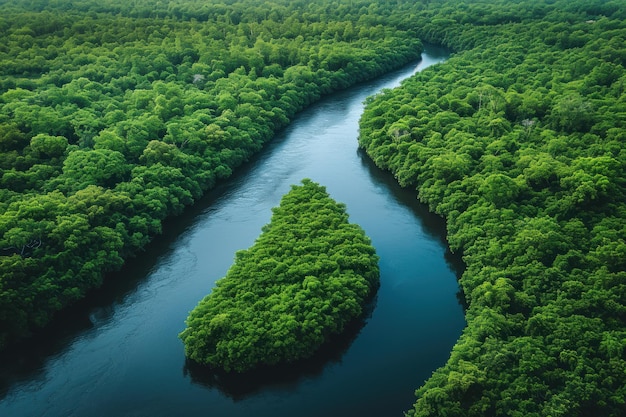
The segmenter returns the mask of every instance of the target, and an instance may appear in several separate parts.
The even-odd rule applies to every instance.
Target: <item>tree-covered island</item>
[[[312,355],[330,335],[340,333],[348,323],[362,315],[365,305],[378,287],[379,278],[378,257],[369,239],[358,225],[349,223],[345,205],[335,202],[322,186],[305,178],[300,186],[295,186],[282,198],[279,206],[274,208],[270,223],[263,227],[261,234],[250,249],[237,252],[234,263],[227,273],[189,315],[186,328],[180,335],[185,345],[186,355],[196,362],[230,371],[242,372],[258,366],[289,362]]]

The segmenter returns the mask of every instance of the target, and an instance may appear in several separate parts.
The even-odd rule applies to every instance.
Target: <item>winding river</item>
[[[104,288],[63,314],[46,332],[22,347],[0,356],[0,416],[64,417],[69,416],[256,416],[400,416],[414,403],[414,390],[446,361],[465,324],[462,308],[458,301],[457,278],[463,266],[446,250],[444,222],[417,202],[413,191],[401,189],[390,175],[377,169],[357,147],[358,123],[365,98],[385,88],[393,88],[412,73],[447,59],[446,51],[429,46],[419,62],[378,79],[334,95],[305,110],[252,161],[181,216],[164,224],[164,234],[116,274],[110,276]],[[333,199],[346,204],[351,221],[360,224],[372,240],[381,259],[381,286],[367,316],[311,359],[293,366],[241,377],[210,373],[186,364],[181,341],[177,338],[188,312],[210,291],[215,280],[225,275],[237,250],[251,246],[283,194],[306,177],[325,186]]]

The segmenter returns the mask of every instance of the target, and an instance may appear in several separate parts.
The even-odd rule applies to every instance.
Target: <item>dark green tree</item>
[[[237,253],[234,263],[227,273],[189,315],[186,328],[180,335],[185,345],[186,355],[196,362],[225,370],[242,372],[258,366],[289,362],[312,355],[332,334],[340,333],[349,322],[362,315],[364,306],[378,286],[379,273],[377,256],[368,238],[360,227],[349,223],[344,205],[333,201],[323,187],[305,178],[300,186],[293,186],[290,192],[284,195],[279,206],[273,209],[273,216],[251,248]]]

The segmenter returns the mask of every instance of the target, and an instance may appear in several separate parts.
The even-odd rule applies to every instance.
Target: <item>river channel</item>
[[[462,307],[459,303],[457,280],[463,265],[447,251],[444,222],[416,201],[415,192],[400,188],[389,173],[379,171],[357,146],[358,124],[365,98],[385,88],[395,87],[407,76],[448,58],[445,50],[428,47],[418,63],[322,100],[297,116],[257,157],[179,217],[166,222],[163,235],[117,273],[108,277],[106,286],[60,316],[51,327],[36,338],[0,356],[0,416],[24,417],[143,416],[281,417],[286,416],[400,416],[414,403],[414,390],[446,361],[465,324]],[[187,314],[231,265],[236,251],[250,247],[284,194],[306,177],[325,186],[333,199],[346,204],[351,222],[360,224],[371,239],[380,257],[381,285],[367,316],[312,358],[292,366],[240,376],[217,374],[186,364],[182,344],[176,335],[183,330]]]

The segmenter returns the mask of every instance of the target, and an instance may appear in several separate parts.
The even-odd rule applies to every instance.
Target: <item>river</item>
[[[413,73],[448,58],[444,50],[428,46],[420,61],[403,69],[326,98],[298,115],[257,157],[179,217],[166,222],[163,234],[119,272],[108,277],[106,285],[80,304],[63,313],[48,329],[25,346],[4,353],[0,358],[0,416],[64,417],[69,416],[256,416],[400,416],[414,403],[414,390],[446,361],[465,324],[462,307],[459,303],[457,279],[463,267],[446,249],[444,222],[417,202],[414,192],[400,188],[389,173],[379,171],[357,146],[358,124],[365,98],[385,88],[393,88]],[[288,367],[239,377],[212,373],[186,364],[182,343],[177,336],[183,329],[186,316],[202,297],[209,293],[215,280],[225,275],[237,250],[250,247],[284,194],[306,177],[325,186],[333,199],[346,204],[351,222],[360,224],[371,239],[380,257],[381,285],[368,315],[311,359]]]

